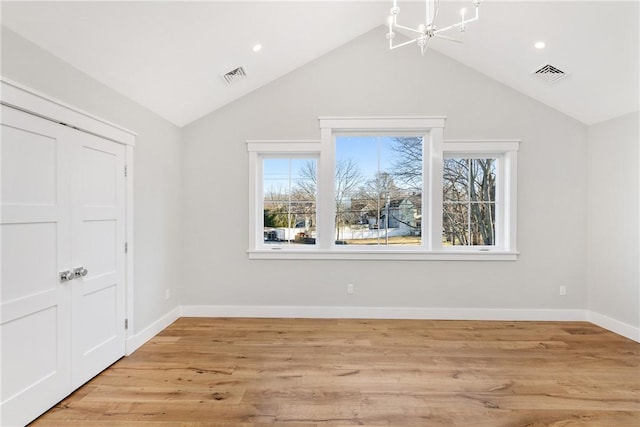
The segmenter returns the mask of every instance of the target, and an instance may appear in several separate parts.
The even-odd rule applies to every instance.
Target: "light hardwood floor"
[[[401,426],[640,426],[640,344],[585,322],[502,322],[468,321],[271,319],[236,319],[181,318],[130,356],[126,356],[34,422],[34,426],[142,426],[177,427],[286,425],[303,427],[328,425]]]

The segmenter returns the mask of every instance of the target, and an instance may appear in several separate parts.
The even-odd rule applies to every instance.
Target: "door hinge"
[[[124,326],[125,330],[128,330],[128,319],[125,319],[124,322]]]
[[[124,247],[124,253],[127,254],[128,252],[128,242],[125,242]]]
[[[128,168],[126,164],[124,167],[124,176],[127,177],[128,175]]]

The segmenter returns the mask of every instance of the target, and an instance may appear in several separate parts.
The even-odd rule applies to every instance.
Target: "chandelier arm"
[[[439,12],[440,4],[439,5],[440,1],[438,0],[434,2],[435,8],[435,9],[431,23],[432,26],[435,26]],[[429,24],[429,22],[426,23]]]
[[[433,38],[434,37],[430,37],[426,42],[426,44],[420,47],[421,49],[421,55],[422,53],[423,57],[430,44]]]
[[[471,22],[473,22],[479,19],[479,7],[475,7],[476,13],[476,15],[472,18],[453,24],[447,27],[442,28],[435,31],[434,30],[434,34],[436,34],[460,27],[465,25]]]
[[[395,25],[394,23],[394,28],[397,28],[413,32],[419,34],[423,34],[423,32],[419,30],[401,25],[396,23]]]
[[[430,37],[427,41],[426,45],[424,46],[424,50],[426,50],[430,45],[433,39],[433,37]]]
[[[390,49],[392,50],[401,47],[409,45],[414,43],[417,42],[418,39],[416,38],[396,45],[392,45],[392,41],[390,39]]]

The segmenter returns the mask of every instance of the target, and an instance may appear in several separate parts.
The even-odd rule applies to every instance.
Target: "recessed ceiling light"
[[[546,43],[543,41],[539,41],[534,44],[534,46],[535,48],[540,49],[544,49],[546,47]]]
[[[252,49],[254,52],[258,52],[262,49],[262,45],[261,44],[258,44],[254,45]]]

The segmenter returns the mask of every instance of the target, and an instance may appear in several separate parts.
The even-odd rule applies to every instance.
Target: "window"
[[[443,164],[443,239],[442,244],[446,246],[495,246],[496,222],[496,170],[497,158],[449,157],[445,157]]]
[[[248,141],[251,198],[250,257],[269,259],[399,259],[416,260],[439,259],[475,259],[512,260],[516,258],[516,190],[518,141],[491,141],[485,140],[443,141],[444,118],[434,117],[412,118],[320,118],[321,141]]]
[[[335,216],[336,240],[342,244],[366,246],[421,246],[422,242],[421,217],[422,213],[422,136],[380,136],[342,135],[335,138]]]
[[[317,162],[315,158],[304,158],[262,157],[263,240],[265,244],[278,245],[291,244],[315,245]]]

